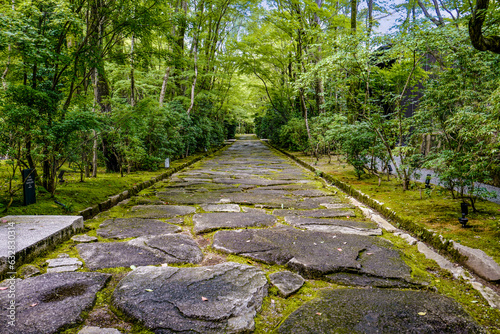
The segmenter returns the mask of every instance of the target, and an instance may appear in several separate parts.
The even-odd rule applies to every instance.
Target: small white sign
[[[169,158],[166,158],[165,161],[165,168],[169,168],[170,167],[170,163]]]

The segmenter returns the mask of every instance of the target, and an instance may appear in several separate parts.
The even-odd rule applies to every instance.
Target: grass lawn
[[[85,178],[84,182],[80,182],[80,173],[69,168],[66,165],[62,167],[66,171],[64,175],[65,182],[57,185],[54,199],[50,194],[37,189],[36,197],[37,203],[27,206],[23,206],[23,194],[22,190],[18,191],[10,208],[5,213],[5,208],[11,198],[7,195],[8,185],[4,183],[8,172],[8,167],[5,161],[0,161],[0,216],[13,215],[73,215],[86,208],[97,204],[112,196],[131,188],[136,184],[150,179],[165,172],[165,168],[161,168],[154,172],[146,171],[142,171],[132,172],[121,177],[120,173],[106,173],[103,168],[98,170],[97,178]],[[192,160],[203,154],[193,155],[187,158],[174,161],[170,163],[170,167],[174,168]],[[69,212],[65,210],[53,201],[57,200],[70,208]],[[21,183],[21,176],[19,175],[14,186],[15,187]]]
[[[453,199],[450,192],[439,186],[433,186],[430,196],[419,190],[425,186],[421,183],[412,182],[412,190],[405,191],[393,175],[388,182],[386,176],[378,187],[378,178],[371,175],[363,175],[359,180],[355,174],[353,168],[342,160],[338,161],[338,157],[332,157],[332,162],[328,164],[328,157],[323,157],[316,164],[316,159],[294,151],[294,156],[324,172],[350,185],[397,212],[400,217],[411,218],[415,223],[423,224],[426,228],[469,247],[481,249],[500,263],[500,205],[484,200],[478,200],[476,206],[479,212],[473,214],[471,209],[468,216],[470,228],[463,228],[457,219],[461,216],[460,205],[461,199]]]

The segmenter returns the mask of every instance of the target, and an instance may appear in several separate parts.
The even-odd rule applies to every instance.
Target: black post
[[[34,169],[24,169],[26,170],[22,170],[23,187],[24,193],[24,205],[27,206],[27,205],[36,203],[35,181],[34,176]]]

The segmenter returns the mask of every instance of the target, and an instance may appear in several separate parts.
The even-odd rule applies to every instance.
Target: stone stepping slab
[[[276,264],[283,265],[307,278],[324,278],[328,280],[327,275],[340,272],[346,272],[364,276],[370,276],[411,283],[410,269],[402,259],[400,253],[391,247],[389,242],[381,238],[346,234],[338,234],[301,230],[286,226],[280,226],[267,229],[252,229],[232,231],[219,231],[215,233],[212,247],[223,252],[244,256],[270,264]],[[400,286],[398,281],[396,286]]]
[[[80,255],[85,262],[85,266],[92,270],[108,268],[153,265],[157,265],[167,263],[197,263],[201,262],[203,258],[203,254],[197,243],[189,236],[182,234],[170,234],[158,236],[141,237],[125,242],[82,244],[77,245],[77,249]]]
[[[274,216],[264,213],[252,211],[253,212],[223,213],[210,213],[194,214],[193,219],[194,226],[193,230],[196,234],[209,232],[215,230],[223,228],[234,228],[257,227],[261,227],[272,226],[278,221]]]
[[[291,180],[270,180],[262,178],[244,178],[239,179],[227,178],[217,178],[213,179],[214,184],[215,183],[228,184],[237,184],[250,185],[263,186],[278,185],[294,183],[297,181]]]
[[[330,192],[318,189],[306,189],[304,190],[300,190],[292,191],[292,194],[296,196],[309,197],[317,197],[332,196],[334,195]]]
[[[241,210],[240,206],[236,204],[209,204],[207,205],[203,205],[201,206],[204,211],[215,212],[240,212]]]
[[[216,204],[220,203],[220,198],[227,197],[228,193],[222,190],[220,191],[216,191],[189,193],[171,193],[167,191],[163,192],[157,192],[157,197],[168,203],[177,204],[186,204],[190,205],[205,204]]]
[[[269,275],[269,279],[272,285],[276,287],[281,295],[286,298],[301,288],[305,281],[300,275],[293,273],[289,271],[282,271],[280,272],[273,273]]]
[[[131,208],[133,216],[143,218],[172,218],[178,216],[188,215],[193,213],[197,210],[193,207],[188,206],[170,205],[139,205]]]
[[[138,266],[143,265],[158,265],[165,262],[165,258],[157,256],[155,253],[146,249],[131,245],[127,242],[111,242],[107,243],[97,242],[98,243],[86,244],[80,244],[76,246],[80,256],[84,260],[86,268],[93,270],[108,268],[129,267],[132,265]]]
[[[280,216],[291,216],[300,217],[323,218],[347,217],[355,217],[355,213],[350,210],[339,210],[327,209],[305,210],[294,210],[278,209],[273,211],[273,215]]]
[[[452,299],[435,293],[423,291],[406,291],[383,289],[339,289],[324,291],[321,296],[306,303],[294,312],[282,323],[276,332],[284,334],[293,333],[298,334],[321,333],[397,333],[466,334],[486,333],[461,306]]]
[[[248,205],[260,205],[271,208],[279,208],[283,207],[288,208],[294,208],[297,203],[297,199],[289,196],[284,196],[273,194],[246,193],[233,193],[225,195],[230,199],[231,202],[239,204]]]
[[[251,333],[254,329],[254,317],[261,307],[263,299],[267,294],[267,280],[263,272],[252,266],[229,262],[207,267],[184,268],[164,267],[139,267],[127,275],[117,286],[112,295],[112,305],[127,316],[139,321],[156,333],[204,333],[208,334],[223,333]]]
[[[65,272],[61,273],[51,273],[20,280],[16,283],[16,317],[15,327],[10,327],[7,320],[8,312],[7,306],[10,302],[8,290],[0,291],[0,316],[2,320],[0,324],[0,333],[19,334],[48,334],[57,333],[62,329],[69,326],[73,326],[82,321],[81,313],[91,308],[95,301],[97,292],[102,289],[111,276],[107,274],[82,272]]]
[[[158,220],[152,219],[130,218],[117,218],[113,219],[109,219],[104,221],[97,230],[98,235],[104,238],[122,239],[142,236],[167,234],[180,232],[182,229],[178,226],[166,223]]]
[[[172,264],[189,263],[195,264],[200,263],[203,259],[203,253],[198,244],[192,237],[185,234],[168,234],[164,235],[144,237],[140,237],[127,242],[131,245],[143,248],[152,252],[164,259],[164,263]]]
[[[352,234],[370,236],[377,236],[382,235],[382,231],[376,224],[356,221],[321,218],[308,218],[293,216],[285,216],[285,222],[296,227],[314,231],[319,231],[333,233],[337,233]]]
[[[48,266],[47,273],[66,272],[70,272],[75,271],[81,268],[82,266],[82,262],[77,258],[71,258],[65,254],[67,256],[63,257],[59,257],[55,259],[51,259],[47,260]]]

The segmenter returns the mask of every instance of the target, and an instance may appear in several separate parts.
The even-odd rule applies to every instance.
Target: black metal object
[[[27,205],[36,203],[36,191],[34,174],[34,170],[32,169],[24,169],[26,170],[22,170],[22,176],[24,195],[24,205],[27,206]]]
[[[427,174],[426,176],[425,183],[425,188],[427,189],[431,189],[431,187],[430,182],[432,177],[431,174]]]
[[[391,165],[389,163],[387,166],[388,174],[392,174],[392,172],[393,170]]]
[[[462,202],[461,205],[461,211],[462,217],[458,219],[461,224],[463,228],[470,227],[466,224],[468,223],[468,219],[464,216],[468,215],[468,208],[469,204],[465,202]]]
[[[65,181],[63,177],[65,172],[64,170],[61,170],[58,176],[59,180],[59,183],[64,183]]]

